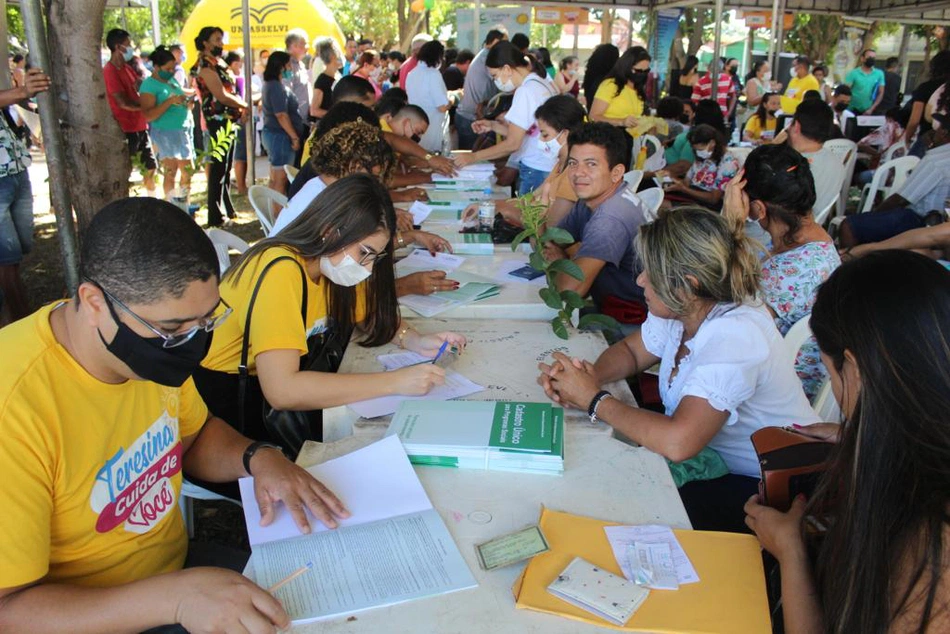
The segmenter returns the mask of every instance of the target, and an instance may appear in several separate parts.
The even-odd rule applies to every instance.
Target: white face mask
[[[537,145],[540,151],[547,156],[557,156],[562,148],[562,144],[558,140],[560,133],[553,138],[547,141],[542,140],[539,136],[537,141]]]
[[[771,79],[771,73],[770,71],[766,71],[763,75],[762,79],[763,79],[764,82],[769,82]]]
[[[355,286],[369,277],[371,272],[354,260],[349,254],[345,254],[343,260],[338,264],[333,264],[328,257],[322,257],[320,261],[320,268],[321,274],[328,278],[332,282],[340,286],[350,287]]]
[[[704,160],[709,159],[712,155],[712,150],[696,150],[695,153],[697,157]]]
[[[507,82],[503,82],[497,77],[493,80],[495,85],[499,91],[507,93],[509,92],[513,92],[516,88],[512,80],[509,79]]]

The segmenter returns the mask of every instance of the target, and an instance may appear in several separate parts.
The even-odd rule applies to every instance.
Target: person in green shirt
[[[857,114],[874,114],[876,109],[883,99],[885,79],[883,71],[875,67],[876,53],[873,49],[868,49],[862,52],[860,59],[861,65],[850,71],[843,82],[852,89],[851,110]]]
[[[178,180],[179,192],[176,196],[187,205],[191,175],[188,169],[194,157],[194,151],[192,142],[194,125],[188,102],[194,95],[194,91],[183,88],[174,77],[177,62],[171,51],[163,46],[158,46],[149,58],[153,66],[152,74],[143,81],[139,89],[142,114],[150,126],[150,137],[164,168],[163,188],[166,199],[172,200],[176,186],[176,175],[180,173]]]

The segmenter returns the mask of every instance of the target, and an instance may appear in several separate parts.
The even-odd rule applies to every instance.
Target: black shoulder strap
[[[239,422],[241,431],[245,430],[245,406],[247,383],[249,374],[248,370],[249,340],[251,323],[254,305],[265,276],[272,267],[279,262],[287,260],[294,262],[301,271],[302,299],[301,311],[302,323],[305,329],[307,324],[306,316],[308,299],[307,278],[303,266],[294,258],[290,256],[281,256],[268,263],[260,273],[251,295],[243,332],[241,356],[238,368],[239,382],[238,404],[239,410]]]

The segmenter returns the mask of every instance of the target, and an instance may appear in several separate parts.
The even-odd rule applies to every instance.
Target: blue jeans
[[[33,246],[33,205],[31,185],[27,170],[25,169],[19,173],[0,178],[0,266],[19,264],[25,255],[31,251]]]
[[[546,172],[528,167],[522,163],[519,163],[519,174],[520,180],[519,184],[518,195],[522,196],[539,188],[547,177],[550,172]]]
[[[457,112],[455,113],[455,124],[458,136],[458,144],[460,150],[471,150],[476,140],[477,136],[472,129],[473,120],[466,117]]]

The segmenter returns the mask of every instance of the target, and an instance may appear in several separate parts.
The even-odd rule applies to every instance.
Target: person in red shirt
[[[423,33],[415,36],[411,42],[411,57],[402,64],[399,70],[399,87],[405,90],[405,80],[409,73],[417,66],[418,62],[417,55],[422,46],[433,39],[430,35]]]
[[[135,56],[129,32],[121,29],[111,29],[106,37],[106,44],[112,54],[103,69],[108,101],[113,114],[121,129],[126,135],[130,156],[137,157],[145,168],[144,183],[149,196],[156,196],[156,188],[154,176],[157,165],[147,131],[147,124],[141,110],[138,88],[140,80],[136,72],[129,63]]]
[[[694,85],[691,99],[695,104],[704,99],[714,99],[720,107],[724,117],[732,110],[734,100],[739,96],[732,76],[723,68],[718,77],[717,86],[714,95],[711,68]]]

